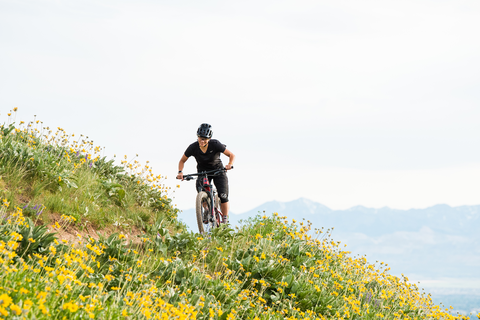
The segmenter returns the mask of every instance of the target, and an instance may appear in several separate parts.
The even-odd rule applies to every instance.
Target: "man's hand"
[[[226,170],[231,170],[233,166],[229,164],[228,163],[225,167]]]
[[[183,175],[183,173],[179,173],[176,177],[176,179],[182,180],[183,181],[184,180]]]

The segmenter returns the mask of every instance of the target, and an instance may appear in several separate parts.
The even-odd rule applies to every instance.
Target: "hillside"
[[[391,273],[398,276],[403,274],[420,281],[419,286],[432,293],[432,300],[438,303],[442,302],[465,314],[480,311],[480,278],[478,272],[480,265],[480,237],[477,230],[480,226],[480,206],[476,205],[451,207],[447,205],[435,205],[430,207],[402,210],[387,208],[370,208],[358,206],[343,210],[332,210],[322,204],[303,198],[286,202],[274,201],[267,202],[247,212],[232,216],[230,220],[234,226],[240,220],[255,216],[263,212],[277,212],[292,219],[301,220],[305,218],[312,222],[312,227],[335,227],[333,236],[336,240],[348,245],[348,249],[355,255],[365,255],[369,261],[388,261]],[[191,228],[196,228],[196,223],[191,223],[187,217],[194,217],[189,209],[179,213],[179,218]]]
[[[480,235],[478,231],[480,224],[480,205],[463,206],[453,207],[446,205],[437,205],[425,208],[402,210],[387,208],[369,208],[358,206],[343,210],[333,210],[319,203],[302,198],[286,202],[270,201],[242,214],[232,215],[231,221],[234,225],[240,220],[252,217],[262,212],[277,212],[292,219],[300,220],[305,218],[312,222],[313,227],[334,227],[334,234],[336,239],[346,243],[352,252],[383,261],[389,261],[393,271],[397,273],[414,274],[423,278],[446,277],[478,278],[478,269],[480,265],[480,260],[478,254],[480,250]],[[187,210],[179,214],[179,218],[190,226],[195,226],[185,216],[195,217]],[[445,260],[445,256],[452,257]]]
[[[413,274],[426,279],[434,277],[445,277],[478,278],[478,269],[480,265],[480,259],[475,253],[480,252],[480,235],[478,231],[480,224],[480,205],[451,207],[447,205],[437,205],[421,209],[400,210],[388,208],[369,208],[358,206],[343,210],[333,210],[319,203],[306,199],[301,198],[296,200],[285,202],[273,201],[267,202],[245,213],[231,215],[230,222],[234,225],[241,221],[265,212],[277,212],[282,215],[287,215],[290,219],[301,220],[305,218],[311,222],[313,228],[325,227],[329,228],[334,227],[334,235],[336,239],[346,243],[352,252],[382,261],[388,261],[393,270],[397,274]],[[185,222],[191,230],[196,230],[195,211],[191,209],[179,213],[179,219]],[[446,255],[452,259],[445,259]]]
[[[194,234],[176,220],[178,211],[172,207],[161,175],[155,175],[149,165],[123,159],[120,166],[100,156],[100,149],[82,136],[67,135],[61,127],[54,133],[36,120],[27,124],[5,124],[0,127],[1,222],[0,227],[0,316],[10,319],[118,319],[377,319],[459,319],[468,317],[450,315],[444,308],[433,304],[427,292],[421,292],[405,278],[391,276],[385,263],[371,264],[363,257],[352,256],[325,230],[314,230],[315,237],[310,236],[311,223],[290,221],[276,213],[250,218],[235,230],[225,227],[217,229],[209,235]]]

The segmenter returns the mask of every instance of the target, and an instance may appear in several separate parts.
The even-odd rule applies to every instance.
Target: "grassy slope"
[[[161,176],[153,175],[148,165],[141,167],[135,161],[128,163],[124,160],[121,168],[98,156],[100,151],[87,141],[67,135],[60,129],[56,134],[32,124],[15,127],[4,125],[0,132],[0,195],[2,199],[0,233],[0,315],[7,318],[24,317],[28,319],[142,318],[255,319],[378,319],[458,319],[432,304],[428,295],[420,293],[416,286],[389,274],[386,266],[371,265],[362,257],[352,257],[325,233],[318,229],[318,239],[308,238],[309,224],[288,222],[276,214],[248,220],[238,231],[226,228],[217,229],[208,237],[186,232],[185,226],[177,222],[175,209],[171,207]],[[76,241],[57,240],[51,232],[74,228],[78,230],[92,228],[98,230],[107,229],[113,233],[107,237],[79,237]],[[134,227],[140,234],[136,241],[126,241],[126,235]]]

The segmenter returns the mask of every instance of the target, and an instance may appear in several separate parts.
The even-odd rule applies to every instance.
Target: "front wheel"
[[[214,221],[212,214],[211,205],[211,201],[208,193],[202,191],[197,194],[196,201],[196,215],[199,232],[202,234],[211,232],[211,231],[216,225],[216,221]]]

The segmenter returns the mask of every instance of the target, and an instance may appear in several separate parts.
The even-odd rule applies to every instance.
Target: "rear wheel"
[[[207,192],[202,191],[197,194],[196,201],[196,213],[198,228],[201,234],[210,232],[216,226],[216,222],[213,217],[211,213],[212,212],[211,207],[211,201],[209,196]]]

